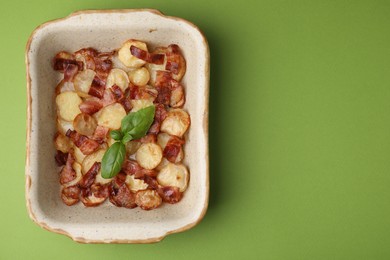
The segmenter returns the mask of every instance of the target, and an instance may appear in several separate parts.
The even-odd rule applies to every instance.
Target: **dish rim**
[[[81,10],[73,12],[66,17],[50,20],[36,27],[31,34],[28,39],[25,50],[25,56],[27,91],[27,108],[26,149],[25,172],[25,195],[26,205],[29,217],[40,227],[49,231],[67,236],[76,242],[82,243],[93,244],[110,243],[114,244],[135,243],[140,244],[155,243],[161,241],[168,235],[185,231],[197,225],[204,217],[207,211],[209,202],[209,157],[208,140],[209,134],[208,130],[209,116],[209,85],[210,63],[210,52],[207,40],[202,31],[194,24],[182,18],[165,15],[160,11],[156,9],[140,8],[142,9],[95,9]],[[200,33],[202,43],[205,47],[205,81],[204,79],[205,110],[203,124],[204,136],[207,148],[205,153],[206,169],[205,175],[206,179],[206,191],[204,204],[199,216],[196,220],[182,227],[165,232],[162,236],[144,239],[114,239],[110,240],[106,239],[88,239],[81,237],[77,237],[62,229],[50,227],[50,226],[35,216],[31,207],[31,203],[29,195],[32,180],[28,172],[30,168],[30,147],[32,124],[32,93],[31,89],[32,81],[30,74],[30,64],[29,53],[32,41],[37,32],[49,25],[66,20],[72,17],[84,14],[92,14],[101,13],[105,14],[114,13],[124,14],[129,13],[133,13],[137,12],[148,12],[162,17],[168,19],[185,23]]]

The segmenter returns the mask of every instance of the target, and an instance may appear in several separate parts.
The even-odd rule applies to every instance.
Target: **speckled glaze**
[[[209,190],[208,134],[209,58],[209,49],[205,38],[196,26],[182,19],[164,16],[158,10],[93,10],[76,12],[65,18],[46,23],[38,27],[32,34],[27,44],[26,53],[28,103],[27,119],[26,194],[27,209],[32,220],[45,229],[66,235],[78,242],[87,243],[150,243],[162,240],[166,235],[187,230],[200,222],[207,210]],[[51,65],[52,58],[57,52],[64,50],[72,52],[84,47],[93,47],[103,51],[117,48],[126,40],[132,38],[147,41],[149,46],[166,46],[173,43],[180,45],[187,63],[187,72],[182,82],[186,88],[186,103],[184,108],[191,114],[191,126],[186,138],[185,162],[191,172],[189,186],[181,202],[174,205],[165,204],[156,210],[146,211],[138,209],[126,209],[116,207],[107,202],[97,208],[86,208],[80,203],[71,207],[66,206],[60,199],[60,186],[58,182],[58,170],[54,160],[55,149],[52,141],[55,131],[55,122],[54,89],[59,79],[58,74],[53,71]]]

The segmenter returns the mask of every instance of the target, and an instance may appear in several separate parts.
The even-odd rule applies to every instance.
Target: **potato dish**
[[[190,116],[183,108],[185,101],[185,89],[181,82],[186,70],[186,62],[178,45],[172,44],[166,47],[160,47],[150,50],[144,41],[129,39],[119,49],[108,52],[101,52],[92,48],[84,48],[73,53],[64,51],[57,53],[53,60],[53,69],[62,75],[62,79],[57,86],[55,100],[57,115],[57,132],[54,138],[56,152],[55,159],[59,167],[59,182],[61,186],[61,199],[67,206],[75,205],[80,201],[87,207],[97,206],[108,200],[115,206],[129,208],[139,207],[145,210],[155,209],[165,203],[175,204],[181,200],[189,182],[189,172],[185,164],[183,164],[186,135],[190,125]],[[151,107],[153,108],[152,122],[142,137],[135,139],[138,135],[132,134],[127,136],[122,133],[126,116],[135,115]],[[110,178],[101,173],[104,166],[105,161],[110,159],[107,151],[116,143],[124,146],[125,152],[120,160],[115,161],[118,172]]]

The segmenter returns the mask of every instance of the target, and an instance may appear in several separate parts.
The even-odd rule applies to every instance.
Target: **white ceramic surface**
[[[28,107],[27,116],[26,198],[27,207],[30,217],[40,226],[54,232],[64,234],[79,242],[90,243],[147,243],[160,241],[168,234],[184,231],[196,225],[203,217],[207,209],[209,189],[208,132],[209,54],[207,42],[196,26],[182,19],[162,15],[158,10],[93,10],[76,12],[65,18],[43,24],[34,31],[28,42],[26,52]],[[186,89],[186,103],[184,108],[191,114],[191,126],[187,136],[187,142],[185,148],[185,162],[191,172],[189,186],[181,202],[173,205],[165,204],[156,210],[144,211],[138,208],[134,209],[118,208],[107,202],[97,208],[85,208],[82,203],[69,207],[60,200],[60,186],[58,180],[58,170],[54,160],[55,149],[52,141],[55,131],[55,121],[54,90],[60,76],[52,70],[51,63],[52,59],[57,52],[64,50],[72,52],[84,47],[93,47],[103,51],[119,47],[121,43],[130,38],[139,39],[147,42],[149,46],[165,46],[174,43],[180,46],[187,63],[187,71],[182,81]]]

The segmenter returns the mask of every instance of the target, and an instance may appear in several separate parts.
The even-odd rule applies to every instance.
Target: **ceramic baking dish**
[[[209,188],[208,135],[209,56],[209,49],[205,38],[196,26],[182,19],[166,16],[156,10],[92,10],[76,12],[65,18],[45,23],[37,28],[32,34],[27,44],[26,53],[28,104],[27,118],[27,135],[26,182],[26,202],[29,215],[39,226],[54,232],[64,234],[79,242],[88,243],[147,243],[159,241],[169,234],[184,231],[196,225],[203,217],[207,209]],[[132,209],[118,208],[107,202],[95,208],[85,208],[82,203],[70,207],[61,202],[60,194],[60,186],[58,182],[58,170],[54,159],[55,149],[52,141],[56,130],[55,123],[56,113],[54,103],[54,89],[59,80],[58,74],[53,71],[51,61],[56,53],[63,50],[72,52],[85,47],[93,47],[102,51],[118,48],[124,41],[131,38],[145,41],[152,47],[168,45],[174,43],[179,45],[187,62],[187,70],[182,82],[186,89],[186,101],[184,109],[188,111],[191,117],[191,124],[185,148],[185,163],[191,172],[189,186],[181,202],[173,205],[165,204],[156,210],[144,211],[138,208]]]

